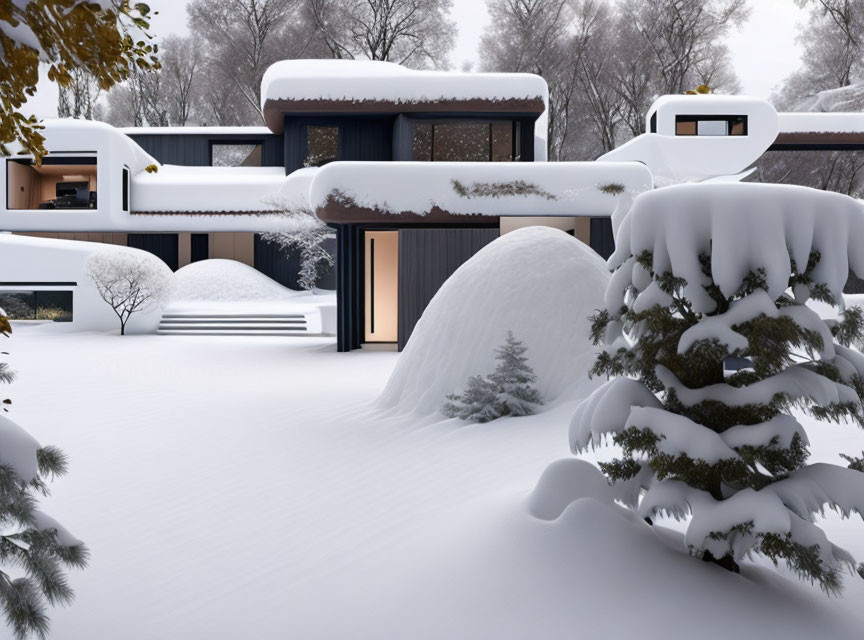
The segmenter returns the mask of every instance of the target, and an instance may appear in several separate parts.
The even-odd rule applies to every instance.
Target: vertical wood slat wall
[[[443,229],[399,229],[399,288],[398,346],[400,350],[405,347],[417,322],[428,304],[441,286],[463,263],[499,236],[499,228]]]

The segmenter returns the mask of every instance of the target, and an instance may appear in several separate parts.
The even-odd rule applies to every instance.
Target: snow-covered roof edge
[[[558,162],[554,163],[390,162],[338,162],[323,166],[313,180],[310,190],[310,203],[322,220],[332,223],[375,222],[422,222],[477,223],[477,217],[524,216],[573,217],[581,216],[604,217],[629,204],[636,195],[653,188],[652,175],[642,163]]]
[[[383,113],[451,111],[474,112],[509,112],[539,115],[545,111],[548,100],[548,86],[541,76],[524,73],[485,73],[415,70],[388,62],[344,60],[286,60],[270,65],[262,80],[261,105],[268,126],[275,134],[282,131],[284,113],[334,112]]]

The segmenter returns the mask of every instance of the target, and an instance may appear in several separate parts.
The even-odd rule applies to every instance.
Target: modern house
[[[646,190],[679,182],[708,180],[741,174],[767,150],[783,145],[840,144],[837,139],[801,134],[802,122],[777,114],[767,101],[727,96],[662,96],[646,117],[646,133],[592,162],[546,163],[547,89],[544,79],[532,74],[462,73],[411,70],[385,62],[293,60],[274,64],[262,82],[262,111],[267,127],[115,129],[103,123],[69,120],[47,121],[44,133],[49,154],[39,166],[22,154],[5,159],[0,173],[6,192],[5,207],[0,208],[0,230],[49,238],[118,244],[153,252],[174,270],[205,258],[227,258],[246,263],[288,287],[297,288],[297,261],[263,240],[260,234],[286,228],[285,209],[308,208],[336,230],[336,272],[320,284],[337,289],[339,350],[347,351],[376,343],[403,347],[431,297],[455,269],[498,235],[523,225],[544,224],[566,230],[608,257],[614,247],[611,218],[627,210],[633,198]],[[0,251],[0,270],[5,274],[0,289],[27,287],[51,293],[44,283],[72,281],[67,275],[46,276],[44,264],[6,264]]]

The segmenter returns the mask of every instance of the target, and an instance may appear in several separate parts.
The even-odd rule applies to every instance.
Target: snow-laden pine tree
[[[9,400],[4,400],[3,411],[0,415],[0,606],[15,638],[21,640],[33,634],[41,638],[46,637],[49,625],[46,606],[70,603],[74,595],[62,568],[84,568],[89,554],[86,547],[55,520],[37,509],[37,495],[48,495],[47,481],[66,472],[67,462],[65,455],[54,447],[44,447],[7,416]],[[0,362],[0,383],[11,383],[15,377],[5,362]],[[8,337],[12,330],[4,313],[0,308],[0,335]]]
[[[498,362],[495,369],[488,377],[480,376],[471,376],[463,394],[448,395],[441,412],[448,417],[457,417],[467,421],[484,423],[506,416],[525,416],[534,414],[543,401],[539,391],[534,387],[536,377],[525,353],[527,349],[521,342],[515,339],[512,331],[508,331],[503,345],[494,351]]]
[[[621,454],[600,465],[621,500],[649,520],[658,514],[690,519],[684,540],[693,554],[735,571],[743,557],[758,553],[835,593],[842,588],[842,571],[858,569],[850,554],[831,543],[815,521],[827,506],[846,516],[864,513],[864,473],[825,463],[808,464],[808,435],[796,416],[805,414],[827,422],[852,422],[864,427],[864,356],[846,345],[862,336],[862,311],[844,308],[842,290],[850,268],[864,271],[864,249],[857,239],[864,235],[864,207],[848,197],[799,187],[745,184],[671,186],[641,195],[616,230],[617,249],[608,262],[613,271],[603,307],[593,318],[592,339],[603,346],[592,372],[613,378],[581,404],[571,422],[571,447],[575,453],[613,441]],[[833,306],[840,319],[823,320],[810,300]]]

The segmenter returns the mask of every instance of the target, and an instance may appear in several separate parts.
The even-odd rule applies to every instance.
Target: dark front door
[[[160,234],[156,233],[150,234],[136,234],[130,233],[127,237],[127,246],[147,251],[155,255],[161,259],[174,271],[178,270],[179,262],[178,239],[178,234]]]

